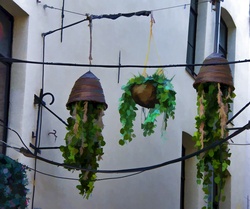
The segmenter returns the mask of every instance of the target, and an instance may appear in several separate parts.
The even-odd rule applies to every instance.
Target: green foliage
[[[28,185],[28,181],[25,168],[23,165],[12,159],[4,155],[0,154],[0,177],[1,175],[0,182],[0,209],[5,209],[18,208],[23,209],[27,208],[28,204],[28,200],[27,196],[28,190],[26,187]]]
[[[122,87],[123,92],[122,96],[119,101],[120,101],[119,106],[120,120],[122,127],[120,130],[122,137],[119,141],[119,145],[124,145],[126,141],[131,142],[136,136],[133,129],[137,109],[136,104],[132,97],[131,92],[132,87],[135,85],[146,84],[144,83],[151,82],[156,88],[156,98],[158,99],[159,103],[154,106],[154,108],[150,108],[148,114],[145,119],[143,123],[142,122],[141,127],[144,136],[148,136],[154,133],[154,129],[156,126],[156,118],[160,115],[164,113],[164,128],[166,129],[169,117],[174,118],[174,112],[176,103],[175,98],[175,93],[173,89],[173,85],[171,84],[171,80],[168,80],[163,73],[161,74],[154,73],[152,76],[145,77],[141,75],[133,77],[128,81],[126,85]]]
[[[98,162],[103,154],[103,147],[105,143],[102,133],[103,124],[101,119],[103,114],[103,110],[105,109],[104,104],[97,103],[93,102],[81,101],[72,104],[68,108],[72,117],[68,118],[68,125],[67,129],[68,131],[65,137],[66,146],[61,146],[60,149],[64,158],[64,163],[69,165],[87,169],[90,170],[96,170],[99,166]],[[90,171],[82,171],[79,175],[79,179],[80,185],[76,186],[80,190],[80,194],[84,196],[88,199],[94,188],[94,183],[96,179],[95,173]]]
[[[198,95],[197,98],[198,114],[196,117],[196,126],[197,130],[194,134],[193,138],[195,142],[195,146],[199,149],[206,147],[211,144],[222,139],[228,135],[228,132],[225,125],[226,125],[227,117],[230,110],[230,106],[229,104],[236,95],[231,91],[230,87],[224,86],[220,87],[220,84],[216,83],[205,83],[199,85],[197,91]],[[227,169],[230,164],[230,160],[229,159],[231,155],[227,143],[225,143],[199,155],[198,157],[197,170],[197,183],[203,183],[203,190],[205,194],[204,198],[207,203],[208,199],[207,199],[209,192],[208,187],[211,183],[212,177],[213,174],[213,181],[217,186],[218,190],[218,194],[216,198],[218,201],[226,199],[222,195],[226,180],[227,176]],[[208,209],[212,209],[212,204],[208,202]]]

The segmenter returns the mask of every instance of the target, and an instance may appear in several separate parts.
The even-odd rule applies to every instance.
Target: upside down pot
[[[105,105],[105,109],[107,109],[108,106],[105,100],[105,98],[101,84],[99,80],[92,72],[88,71],[88,72],[81,76],[75,83],[73,87],[69,96],[68,102],[67,102],[66,106],[69,106],[71,103],[81,101],[89,101],[93,102],[102,103]]]
[[[219,53],[213,53],[207,57],[204,61],[205,62],[202,63],[206,65],[202,66],[194,83],[193,86],[196,90],[198,88],[199,84],[204,83],[218,83],[231,87],[233,91],[234,89],[233,80],[230,68],[227,59],[226,59]],[[213,65],[213,64],[217,64],[218,65]],[[222,64],[225,63],[227,64]]]

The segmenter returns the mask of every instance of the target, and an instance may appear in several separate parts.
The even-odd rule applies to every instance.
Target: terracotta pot
[[[103,90],[100,83],[98,78],[91,72],[89,71],[80,77],[75,83],[70,94],[68,101],[66,105],[67,106],[69,106],[71,103],[79,101],[90,101],[104,104],[106,108],[105,108],[106,110],[108,106],[106,103],[104,95]]]
[[[155,105],[155,104],[159,103],[159,102],[156,97],[156,88],[153,84],[152,82],[146,82],[146,83],[138,85],[137,84],[132,87],[131,91],[132,97],[136,103],[143,107],[149,108],[153,108]]]

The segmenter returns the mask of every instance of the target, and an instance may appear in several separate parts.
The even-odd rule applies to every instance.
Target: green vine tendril
[[[149,108],[149,112],[141,126],[144,136],[148,136],[154,133],[154,129],[156,126],[156,118],[164,112],[164,129],[166,129],[169,117],[174,118],[174,112],[176,103],[175,98],[175,93],[173,89],[173,85],[171,84],[171,80],[167,79],[163,73],[161,74],[155,73],[151,76],[145,77],[141,75],[131,78],[126,85],[122,87],[123,92],[122,96],[119,101],[120,101],[119,105],[120,121],[123,127],[119,130],[123,137],[119,141],[119,145],[124,145],[126,141],[130,142],[135,136],[133,128],[134,124],[133,124],[136,117],[136,112],[138,109],[135,102],[132,97],[131,90],[134,85],[138,85],[143,84],[150,82],[156,87],[156,97],[159,103],[155,105],[154,108]]]
[[[102,160],[103,151],[103,147],[105,143],[102,133],[103,125],[102,121],[103,111],[105,108],[104,104],[97,103],[93,102],[82,101],[71,104],[68,108],[72,117],[68,117],[68,125],[67,129],[68,131],[65,138],[66,146],[61,146],[60,149],[64,158],[64,163],[67,164],[78,167],[96,170],[99,166],[98,161]],[[80,190],[80,194],[88,199],[94,188],[94,183],[96,179],[95,173],[88,171],[82,171],[79,175],[79,179],[80,185],[76,186]]]
[[[198,94],[197,98],[198,114],[195,119],[196,119],[196,126],[197,130],[194,134],[193,138],[196,144],[195,145],[199,150],[211,144],[228,136],[228,132],[226,128],[226,123],[228,119],[228,114],[231,110],[230,109],[230,104],[235,96],[230,87],[216,83],[205,83],[199,85],[197,90]],[[208,209],[212,209],[213,207],[211,202],[209,202],[208,197],[210,192],[208,187],[214,183],[217,187],[218,193],[215,198],[215,201],[218,202],[221,200],[225,200],[224,192],[224,188],[228,174],[227,168],[230,164],[230,159],[231,154],[229,149],[227,143],[224,143],[198,156],[197,171],[197,183],[203,185],[203,190],[205,194],[204,200],[208,203]]]

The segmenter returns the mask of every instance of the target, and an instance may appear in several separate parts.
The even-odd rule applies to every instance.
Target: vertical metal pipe
[[[61,43],[63,40],[63,33],[64,19],[64,12],[65,0],[63,0],[62,10],[61,17]]]
[[[216,6],[215,24],[215,29],[214,44],[214,51],[215,53],[219,53],[219,49],[220,35],[220,23],[221,9],[220,0],[216,0],[215,6]]]

